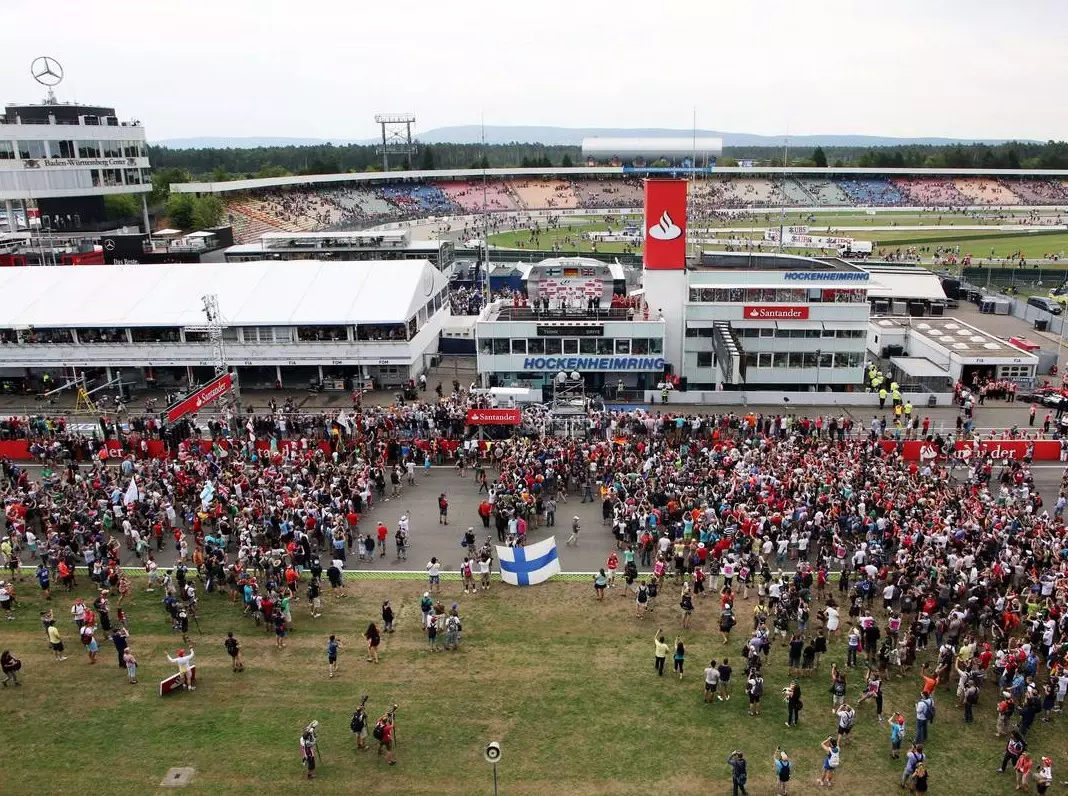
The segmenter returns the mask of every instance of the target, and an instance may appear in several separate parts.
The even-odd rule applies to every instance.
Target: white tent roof
[[[216,293],[225,326],[300,325],[404,322],[446,285],[446,278],[426,260],[335,262],[296,260],[237,263],[37,267],[0,268],[0,294],[8,298],[0,304],[0,328],[39,327],[68,327],[183,326],[205,324],[202,295]]]
[[[908,375],[919,378],[928,377],[937,377],[950,378],[950,373],[945,368],[926,358],[918,357],[890,357],[890,363],[896,366]]]
[[[868,298],[886,298],[900,300],[912,299],[917,300],[945,301],[947,298],[938,275],[920,268],[915,268],[905,272],[871,270],[871,280],[868,284]]]

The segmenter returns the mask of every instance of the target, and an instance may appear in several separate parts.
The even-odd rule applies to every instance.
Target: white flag
[[[124,501],[127,506],[132,505],[140,499],[135,477],[130,479],[131,480],[124,497]]]
[[[496,546],[502,580],[506,583],[519,586],[535,585],[546,580],[552,575],[561,573],[555,537],[549,537],[548,539],[521,547]]]
[[[336,418],[336,422],[344,428],[346,432],[351,432],[350,421],[346,415],[344,410],[341,410]]]

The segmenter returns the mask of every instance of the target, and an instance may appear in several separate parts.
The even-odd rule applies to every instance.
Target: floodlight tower
[[[412,126],[416,120],[415,114],[406,113],[393,113],[391,114],[376,114],[374,118],[376,123],[381,126],[382,142],[377,148],[377,152],[383,156],[383,170],[389,172],[389,157],[391,153],[406,158],[408,170],[412,169],[413,158],[418,147],[412,141]]]

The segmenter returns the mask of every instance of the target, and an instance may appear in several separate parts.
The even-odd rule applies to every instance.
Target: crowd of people
[[[828,738],[822,784],[829,785],[861,704],[870,700],[882,718],[881,684],[894,674],[921,677],[911,737],[896,715],[889,724],[890,747],[912,737],[906,781],[918,790],[938,685],[954,691],[967,724],[984,694],[996,693],[1008,744],[1025,744],[1036,718],[1052,720],[1068,690],[1068,619],[1064,557],[1068,535],[1061,517],[1043,509],[1027,461],[970,459],[966,479],[951,478],[947,456],[907,463],[884,440],[889,430],[855,425],[850,417],[725,412],[711,415],[604,410],[590,412],[586,438],[546,437],[544,419],[534,409],[524,426],[534,432],[491,441],[464,440],[466,410],[476,399],[455,385],[452,394],[396,406],[360,406],[351,412],[232,414],[212,421],[210,444],[146,429],[143,435],[167,440],[172,458],[153,459],[125,435],[126,455],[114,464],[92,454],[79,462],[73,450],[35,479],[16,463],[2,462],[0,481],[6,524],[0,562],[13,574],[0,595],[0,609],[16,605],[13,582],[22,563],[34,567],[40,589],[74,589],[83,566],[100,598],[84,608],[79,634],[92,661],[98,631],[108,635],[133,682],[137,660],[123,631],[122,600],[131,586],[118,563],[135,559],[147,572],[149,588],[160,588],[169,619],[184,636],[196,618],[197,590],[227,593],[282,647],[292,624],[292,601],[306,598],[311,617],[322,610],[321,591],[344,593],[344,571],[354,546],[369,539],[371,555],[383,554],[389,528],[361,534],[360,516],[420,467],[453,462],[460,476],[471,468],[483,530],[496,529],[498,543],[519,544],[543,526],[554,526],[561,502],[597,502],[617,547],[593,585],[603,594],[619,572],[641,618],[671,592],[677,593],[685,624],[695,612],[714,612],[725,644],[740,623],[747,637],[739,669],[751,715],[760,715],[769,650],[776,641],[788,646],[787,724],[802,721],[801,687],[831,645],[845,644],[848,666],[831,674],[838,731]],[[460,614],[432,597],[442,564],[432,559],[423,625],[432,649],[459,644]],[[58,420],[36,419],[7,425],[7,431],[63,448],[71,435]],[[488,576],[493,549],[467,532],[464,585],[475,591],[474,575]],[[729,699],[732,668],[725,657],[705,669],[706,694]],[[658,672],[670,653],[681,677],[686,653],[682,635],[671,648],[658,632],[655,653]],[[863,691],[854,702],[845,684],[846,670],[864,664]],[[952,439],[922,430],[936,450],[949,452]],[[369,658],[377,659],[378,625],[366,631]],[[65,651],[54,625],[46,631],[58,661]],[[121,432],[105,422],[90,448]],[[392,607],[382,608],[383,633],[392,627]],[[754,597],[750,627],[739,603]],[[448,522],[448,497],[440,495],[440,522]],[[1038,760],[1026,775],[1048,780]],[[1023,747],[1002,766],[1029,759]],[[174,566],[156,562],[173,546]],[[398,559],[406,545],[397,527]],[[578,545],[578,517],[570,529]],[[114,621],[108,600],[118,600]]]

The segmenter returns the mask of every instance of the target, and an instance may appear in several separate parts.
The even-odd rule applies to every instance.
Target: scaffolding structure
[[[381,126],[381,143],[375,151],[383,157],[383,171],[389,172],[389,159],[391,155],[406,159],[407,170],[412,170],[413,160],[418,148],[412,139],[412,126],[416,120],[415,114],[407,113],[395,113],[391,114],[375,114],[375,123]]]
[[[552,397],[550,403],[550,425],[554,436],[564,438],[585,438],[588,433],[589,400],[586,393],[584,380],[578,372],[568,373],[562,370],[552,379]]]
[[[205,324],[185,326],[186,332],[201,332],[207,335],[211,351],[212,363],[216,379],[229,371],[223,337],[224,321],[216,294],[210,293],[202,296],[203,310],[206,320]],[[232,395],[235,402],[239,399],[239,390],[236,371],[234,371]],[[189,388],[194,388],[198,385],[191,384]]]

